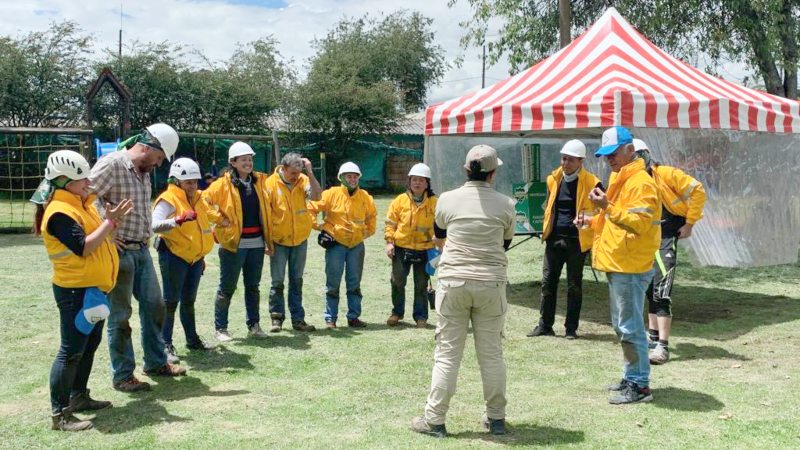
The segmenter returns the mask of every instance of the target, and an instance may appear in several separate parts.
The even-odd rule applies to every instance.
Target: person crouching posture
[[[72,413],[103,409],[111,406],[111,402],[93,400],[87,387],[95,352],[101,342],[103,327],[109,312],[108,302],[104,297],[116,284],[119,267],[119,257],[111,236],[120,221],[131,212],[133,205],[127,198],[114,207],[106,206],[106,220],[102,219],[94,205],[95,196],[90,194],[90,165],[79,153],[60,149],[49,156],[45,172],[45,181],[31,200],[37,204],[34,232],[43,236],[45,247],[53,267],[53,290],[60,317],[61,344],[50,372],[50,390],[52,413],[52,430],[79,431],[92,428],[92,421],[76,419]]]
[[[205,266],[204,256],[210,252],[214,244],[205,202],[201,201],[198,185],[201,175],[200,169],[196,162],[188,158],[179,158],[173,162],[170,168],[167,189],[156,199],[152,220],[153,231],[161,235],[157,248],[163,287],[163,296],[166,306],[166,316],[163,327],[162,334],[169,363],[176,364],[180,361],[173,343],[173,329],[176,309],[180,303],[180,320],[184,330],[187,348],[191,350],[209,350],[213,347],[205,343],[198,335],[196,330],[194,305],[200,280]]]
[[[367,326],[360,318],[362,297],[360,285],[362,277],[365,253],[364,240],[374,234],[376,230],[377,211],[372,196],[364,190],[359,188],[360,169],[355,163],[347,162],[340,167],[338,174],[341,186],[333,187],[323,191],[321,200],[309,202],[309,211],[316,229],[323,228],[318,238],[318,243],[325,248],[326,296],[326,305],[324,316],[327,328],[332,329],[337,327],[340,283],[344,271],[348,309],[347,318],[349,327],[362,328]],[[324,212],[324,222],[321,227],[315,224],[319,212]]]
[[[430,187],[431,171],[427,165],[420,163],[413,166],[408,173],[408,191],[395,197],[389,207],[384,232],[387,256],[392,260],[391,287],[393,308],[386,325],[395,326],[403,319],[405,307],[405,290],[407,277],[413,267],[414,289],[413,318],[418,328],[426,328],[428,319],[427,286],[429,277],[425,269],[428,250],[433,248],[433,224],[437,198]]]

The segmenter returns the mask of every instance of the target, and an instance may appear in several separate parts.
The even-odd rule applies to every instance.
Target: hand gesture
[[[387,242],[386,247],[386,252],[387,256],[392,260],[395,255],[395,247],[393,243],[391,243]]]
[[[302,158],[301,160],[303,163],[304,167],[304,171],[307,173],[311,173],[313,169],[313,167],[311,161],[307,158]]]
[[[678,238],[681,239],[689,238],[692,234],[693,224],[685,223],[678,231]]]
[[[176,223],[179,225],[189,221],[193,221],[197,219],[197,214],[195,211],[191,210],[187,210],[175,218]]]
[[[605,209],[608,205],[608,200],[605,192],[596,187],[589,193],[589,200],[597,207],[601,209]]]
[[[114,222],[118,222],[132,211],[133,207],[133,202],[129,199],[123,199],[117,206],[112,208],[110,203],[106,203],[105,208],[105,212],[106,218]]]

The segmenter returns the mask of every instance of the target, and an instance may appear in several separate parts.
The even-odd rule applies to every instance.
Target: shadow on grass
[[[671,349],[671,361],[705,359],[729,359],[743,361],[747,361],[751,359],[739,354],[732,353],[722,348],[714,346],[700,346],[689,343],[679,343]]]
[[[250,362],[251,356],[247,354],[237,353],[222,345],[218,345],[213,350],[206,352],[190,352],[184,359],[191,364],[192,370],[211,371],[230,371],[254,369],[254,365]]]
[[[305,350],[310,348],[310,339],[307,332],[302,332],[288,331],[290,332],[271,333],[265,338],[257,338],[235,339],[234,340],[238,346],[245,346],[267,348],[285,347],[300,350]]]
[[[769,295],[710,287],[676,285],[672,293],[674,322],[673,327],[673,335],[727,340],[734,339],[749,332],[758,327],[793,321],[800,319],[800,300],[782,295]],[[583,285],[583,300],[581,314],[581,321],[608,326],[609,322],[608,301],[608,287],[605,280],[596,282],[585,277]],[[509,285],[508,298],[509,303],[531,309],[531,317],[538,318],[541,287],[540,281],[528,282]],[[557,314],[564,315],[566,307],[566,281],[562,279],[560,283],[557,304]],[[714,351],[699,352],[706,355],[714,354]],[[609,335],[614,339],[614,334],[609,325]]]
[[[726,405],[710,395],[698,392],[672,387],[671,387],[652,390],[654,399],[652,405],[656,407],[661,408],[679,411],[687,411],[704,412],[721,410]]]
[[[174,415],[168,412],[163,403],[197,397],[224,397],[248,394],[249,391],[241,390],[213,391],[198,378],[190,377],[182,377],[178,378],[158,378],[159,384],[151,391],[137,394],[134,400],[121,407],[115,407],[99,412],[94,421],[95,428],[102,433],[111,434],[122,434],[139,428],[161,423],[182,422],[191,421],[191,418]]]
[[[492,435],[487,432],[474,432],[474,431],[455,433],[449,433],[448,437],[459,439],[478,440],[505,445],[539,445],[550,446],[572,444],[583,442],[585,438],[583,431],[576,431],[546,426],[540,426],[525,424],[520,424],[508,423],[507,428],[508,434],[499,436]]]

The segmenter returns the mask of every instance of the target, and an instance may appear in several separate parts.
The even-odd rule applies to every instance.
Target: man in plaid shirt
[[[114,388],[120,391],[129,392],[148,390],[150,385],[134,377],[135,362],[129,321],[132,313],[131,298],[135,297],[138,302],[144,355],[144,372],[151,376],[177,376],[186,374],[185,368],[168,363],[161,331],[165,316],[165,305],[154,266],[148,248],[148,241],[151,234],[151,186],[150,173],[166,159],[171,159],[177,149],[178,135],[172,127],[160,123],[149,126],[141,133],[124,142],[121,146],[133,144],[130,148],[102,157],[92,169],[90,178],[99,206],[115,205],[124,199],[130,199],[133,203],[133,211],[118,224],[115,241],[121,258],[117,284],[108,294],[111,310],[108,320],[108,336]]]

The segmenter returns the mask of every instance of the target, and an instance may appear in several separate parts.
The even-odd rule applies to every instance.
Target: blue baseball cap
[[[78,331],[88,336],[92,331],[97,323],[107,318],[110,313],[110,305],[105,294],[94,286],[85,290],[83,302],[83,308],[79,311],[74,320],[75,325]]]
[[[634,143],[631,133],[627,128],[620,126],[615,126],[604,131],[601,141],[601,146],[595,153],[595,157],[607,156],[613,153],[621,146]]]

